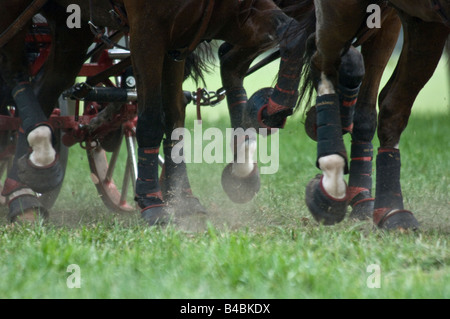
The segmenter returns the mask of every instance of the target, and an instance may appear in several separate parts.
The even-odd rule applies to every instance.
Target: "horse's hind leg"
[[[399,147],[400,137],[407,125],[413,104],[419,92],[432,76],[440,60],[449,30],[440,24],[424,22],[418,19],[401,15],[404,27],[405,40],[402,52],[396,70],[380,95],[380,106],[378,130],[378,136],[380,143],[376,164],[376,191],[375,208],[373,220],[378,227],[388,229],[415,229],[419,227],[418,222],[411,212],[404,209],[400,180],[400,154]]]
[[[179,62],[175,61],[170,58],[166,58],[164,62],[163,83],[162,87],[165,124],[165,139],[163,143],[165,161],[160,180],[161,184],[162,194],[165,202],[175,209],[175,213],[181,217],[185,216],[198,214],[202,215],[206,214],[206,210],[192,193],[187,171],[184,154],[183,143],[182,137],[184,132],[185,120],[185,110],[186,106],[182,89],[182,85],[184,76],[184,62]]]
[[[346,151],[342,136],[342,126],[340,116],[340,105],[339,96],[336,91],[339,83],[339,75],[338,70],[341,63],[341,55],[343,50],[356,33],[364,21],[367,5],[366,1],[341,1],[332,8],[329,1],[316,1],[316,14],[318,19],[316,35],[316,42],[317,50],[312,59],[312,68],[318,77],[316,109],[317,113],[317,166],[323,171],[323,176],[318,175],[308,185],[306,191],[306,201],[309,209],[316,220],[326,225],[334,224],[341,221],[345,216],[347,208],[347,186],[343,177],[347,170],[347,158]],[[336,12],[342,13],[337,16]],[[337,29],[335,25],[341,26]]]
[[[351,158],[348,184],[349,202],[352,208],[350,218],[361,219],[372,218],[373,214],[374,200],[371,195],[372,183],[372,170],[373,148],[372,141],[375,134],[377,122],[377,116],[376,105],[381,78],[387,63],[390,58],[397,41],[401,25],[400,19],[393,8],[388,17],[384,20],[383,25],[372,38],[363,43],[361,50],[364,57],[365,69],[365,75],[360,90],[355,108],[353,119],[352,141],[350,159]]]

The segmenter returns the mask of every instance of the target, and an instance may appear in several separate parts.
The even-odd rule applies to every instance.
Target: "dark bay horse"
[[[113,1],[126,12],[126,26],[130,32],[133,67],[135,71],[139,101],[139,113],[137,129],[138,153],[138,178],[136,182],[136,200],[141,208],[143,217],[151,224],[159,223],[168,216],[167,206],[159,185],[157,161],[160,144],[164,134],[168,137],[174,129],[184,126],[185,105],[181,87],[184,74],[184,63],[180,61],[204,39],[222,39],[235,46],[265,49],[270,48],[281,38],[288,25],[293,23],[293,19],[288,17],[271,1],[266,0],[223,2],[213,1],[175,1],[170,3],[170,11],[167,4],[159,1],[125,1]],[[42,11],[50,22],[56,41],[48,65],[50,69],[33,88],[29,83],[23,60],[24,31],[19,31],[14,38],[1,48],[2,59],[1,64],[2,76],[11,89],[25,128],[21,138],[21,154],[16,154],[16,158],[25,158],[24,162],[33,168],[34,178],[25,182],[26,173],[19,176],[18,172],[25,170],[26,165],[18,165],[9,175],[7,190],[14,191],[21,188],[22,183],[39,190],[39,181],[44,176],[53,183],[48,188],[58,183],[58,172],[53,172],[57,166],[56,154],[47,154],[47,163],[33,163],[31,159],[33,152],[40,153],[30,140],[36,128],[44,127],[46,135],[40,139],[46,141],[46,149],[51,150],[51,129],[46,121],[61,91],[70,85],[84,61],[87,47],[92,43],[93,36],[85,36],[90,32],[87,20],[91,20],[98,26],[109,26],[119,30],[123,25],[110,17],[111,1],[96,1],[90,6],[80,1],[48,0]],[[169,181],[176,181],[173,186],[165,182],[166,189],[180,189],[188,202],[191,198],[188,180],[182,165],[172,163],[171,150],[178,141],[172,141],[167,138],[164,144],[166,162],[165,173]],[[1,30],[5,30],[32,1],[4,2]],[[256,166],[244,164],[251,170],[240,169],[240,176],[229,175],[231,182],[235,179],[254,192],[259,186],[259,174]],[[80,5],[83,23],[80,28],[67,28],[65,8],[73,3]],[[292,48],[286,48],[282,53],[288,57]],[[241,127],[243,123],[235,122],[234,126]],[[27,151],[29,144],[32,149],[31,154]]]
[[[433,74],[440,59],[450,30],[450,2],[439,0],[435,1],[421,0],[392,0],[388,1],[396,10],[404,29],[404,45],[395,71],[379,96],[378,137],[380,144],[376,158],[376,185],[373,221],[379,228],[390,229],[417,229],[420,225],[412,212],[404,209],[400,180],[400,137],[407,125],[414,101],[420,91]],[[340,221],[345,212],[347,199],[351,192],[342,177],[347,168],[347,159],[341,133],[342,127],[339,116],[339,98],[338,94],[342,79],[339,73],[342,53],[347,50],[361,26],[366,23],[366,14],[368,6],[382,2],[348,0],[330,1],[316,0],[317,28],[315,38],[316,50],[311,60],[311,78],[318,92],[316,105],[317,121],[318,157],[317,165],[323,171],[323,175],[313,179],[307,187],[307,203],[310,210],[315,217],[326,224],[332,224]],[[371,106],[360,118],[355,120],[364,122],[369,127],[363,141],[375,133],[375,109]],[[373,51],[363,51],[364,57],[370,62],[370,57],[384,51],[384,44],[389,41],[384,38],[373,40]],[[364,166],[366,159],[371,157],[370,145],[366,144],[354,152],[360,163],[356,166]],[[392,27],[396,32],[400,25],[398,18],[393,18]],[[389,28],[383,31],[388,38]],[[376,64],[370,67],[379,68]]]
[[[372,195],[372,163],[373,153],[372,140],[375,133],[377,122],[376,104],[382,75],[397,42],[401,24],[398,16],[393,8],[382,6],[382,29],[370,29],[364,25],[360,25],[351,38],[356,38],[355,46],[360,46],[363,59],[358,51],[353,48],[349,49],[343,56],[339,67],[340,79],[339,94],[342,132],[352,134],[351,161],[349,172],[348,190],[346,200],[342,205],[346,207],[348,203],[352,208],[351,218],[360,219],[372,218],[374,207],[374,199]],[[257,114],[271,103],[268,97],[272,94],[271,90],[264,89],[256,93],[248,102],[243,87],[244,76],[257,52],[226,44],[220,49],[222,80],[228,92],[228,98],[231,115],[237,101],[245,113]],[[278,1],[277,4],[289,15],[298,20],[304,40],[297,48],[298,55],[291,58],[299,65],[295,74],[308,73],[306,60],[299,56],[308,50],[312,55],[314,48],[314,42],[312,37],[308,45],[305,37],[314,33],[316,29],[316,14],[313,0],[304,1]],[[308,135],[317,141],[316,108],[311,108],[306,117],[306,128]],[[289,83],[283,82],[276,85],[294,90],[296,81]],[[251,126],[265,126],[261,119],[254,116]],[[307,98],[306,87],[300,93],[299,103]],[[326,221],[332,223],[343,219],[343,208],[335,221]],[[321,148],[323,152],[333,148],[333,144]],[[280,77],[290,78],[284,74],[285,70],[280,70]],[[290,110],[294,108],[293,104],[287,105],[286,110]],[[326,172],[327,179],[331,173]],[[351,47],[349,42],[347,49]]]
[[[413,103],[417,95],[432,75],[441,56],[449,31],[449,3],[440,1],[398,1],[380,1],[315,1],[317,31],[306,46],[307,58],[311,59],[310,69],[305,71],[306,81],[300,92],[300,102],[310,87],[318,92],[316,105],[308,111],[306,121],[308,134],[317,141],[317,166],[324,173],[311,180],[306,189],[306,204],[316,220],[327,225],[338,224],[345,216],[349,203],[353,209],[352,216],[358,218],[371,217],[375,225],[384,229],[417,229],[420,225],[412,213],[404,209],[400,181],[400,156],[399,147],[400,135],[406,127]],[[379,96],[380,111],[377,117],[376,105],[381,77],[395,46],[402,24],[405,31],[405,41],[398,65],[393,75]],[[371,195],[373,147],[372,142],[377,126],[380,144],[376,162],[377,180],[374,199]],[[270,93],[262,91],[256,94],[247,102],[260,111],[271,107]],[[368,28],[369,5],[374,5],[379,9],[382,28],[373,30]],[[352,134],[351,159],[349,164],[342,136],[346,131]],[[361,45],[361,54],[353,48],[353,44]],[[348,185],[343,178],[345,173],[350,173]]]

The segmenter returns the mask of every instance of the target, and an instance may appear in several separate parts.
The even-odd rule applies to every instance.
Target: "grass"
[[[418,97],[409,125],[402,138],[402,184],[406,208],[412,210],[423,226],[419,233],[387,233],[374,230],[371,222],[353,222],[349,220],[332,227],[319,226],[312,220],[304,202],[304,190],[307,183],[318,171],[315,167],[315,143],[306,136],[299,115],[294,116],[280,134],[280,171],[273,175],[262,175],[262,189],[251,203],[240,206],[229,201],[220,185],[220,174],[225,164],[189,164],[188,168],[193,190],[210,212],[208,225],[200,230],[187,227],[148,228],[140,222],[138,213],[112,213],[105,208],[89,176],[89,170],[85,153],[77,146],[71,147],[65,182],[57,202],[52,210],[49,224],[27,227],[6,225],[6,208],[0,209],[0,298],[184,298],[188,299],[227,298],[237,299],[252,298],[296,299],[301,298],[429,298],[448,299],[450,295],[449,241],[450,227],[450,153],[450,114],[446,68],[443,62],[432,80]],[[203,111],[204,126],[228,127],[226,106]],[[268,70],[248,79],[249,93],[273,82],[272,65]],[[73,263],[81,268],[81,289],[69,289],[66,283],[70,274],[66,269]],[[371,289],[366,285],[372,273],[367,268],[374,264],[381,268],[380,288]],[[217,79],[207,79],[210,89],[221,87]],[[195,111],[192,107],[186,125],[191,128]]]
[[[361,225],[349,224],[332,229],[321,227],[268,227],[262,232],[241,229],[237,231],[218,231],[213,226],[200,234],[190,235],[171,228],[160,230],[137,226],[127,227],[114,223],[101,223],[72,229],[45,227],[12,230],[2,229],[0,233],[3,251],[1,270],[3,275],[0,287],[1,297],[16,298],[184,298],[190,299],[203,298],[355,298],[444,298],[449,295],[448,243],[434,234],[410,235],[365,234],[360,231]],[[66,285],[68,264],[79,264],[81,271],[81,289],[68,289]],[[369,289],[366,284],[369,274],[366,268],[373,263],[381,266],[381,288]]]

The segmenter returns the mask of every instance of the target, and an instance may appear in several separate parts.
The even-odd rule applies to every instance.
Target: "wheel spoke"
[[[124,175],[123,177],[121,193],[120,202],[119,204],[121,205],[124,203],[126,203],[127,199],[129,185],[130,179],[130,162],[129,157],[128,157]]]
[[[112,177],[116,166],[117,160],[119,156],[122,143],[122,138],[120,138],[120,142],[115,150],[113,151],[109,162],[107,171],[105,177],[105,183],[108,183],[112,181]]]
[[[130,176],[132,183],[133,187],[133,191],[135,191],[135,184],[137,176],[137,165],[136,154],[135,141],[135,137],[129,135],[126,139],[126,143],[128,155],[127,160],[127,167],[131,173]]]

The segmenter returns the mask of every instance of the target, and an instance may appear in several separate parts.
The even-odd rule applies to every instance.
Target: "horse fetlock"
[[[338,199],[342,199],[346,197],[347,186],[344,180],[344,176],[345,160],[339,155],[329,155],[318,159],[320,169],[323,171],[323,186],[325,190],[328,194],[334,198]]]
[[[39,126],[29,133],[27,139],[29,144],[32,149],[32,153],[31,153],[29,158],[32,164],[39,167],[47,166],[55,161],[56,152],[53,147],[51,142],[52,138],[52,134],[51,129],[47,126]]]

